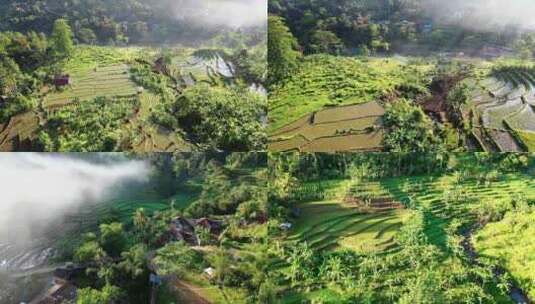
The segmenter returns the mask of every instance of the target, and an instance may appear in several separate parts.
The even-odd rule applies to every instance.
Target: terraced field
[[[532,253],[535,252],[535,241],[532,239],[535,234],[535,212],[532,211],[525,214],[517,213],[509,213],[502,221],[489,224],[476,234],[474,238],[474,245],[480,255],[500,261],[502,266],[510,271],[525,289],[531,299],[535,298],[535,260]]]
[[[442,248],[446,248],[446,235],[444,230],[452,219],[459,218],[466,220],[475,219],[473,208],[483,203],[497,204],[501,201],[509,201],[514,193],[521,193],[529,199],[535,199],[535,180],[528,176],[518,175],[507,175],[486,187],[474,180],[464,181],[458,187],[453,176],[447,175],[438,177],[413,177],[395,178],[372,182],[365,182],[349,187],[351,193],[358,193],[359,197],[375,199],[386,198],[390,201],[416,205],[423,209],[427,218],[425,231],[430,242]],[[328,200],[320,200],[308,203],[301,203],[298,207],[302,210],[288,238],[292,241],[300,240],[308,242],[313,248],[322,249],[351,248],[358,251],[378,251],[395,248],[392,238],[401,225],[408,211],[404,209],[388,207],[383,210],[377,209],[368,210],[359,205],[347,203],[340,197],[326,196]],[[445,198],[446,193],[455,191],[461,189],[465,199],[461,204]],[[333,193],[344,193],[348,182],[337,181],[338,191],[329,190]],[[317,184],[305,186],[308,190],[317,189]]]
[[[136,84],[130,80],[129,67],[125,64],[116,64],[112,65],[94,68],[92,71],[88,71],[84,68],[68,71],[71,76],[71,85],[62,91],[48,94],[43,102],[44,108],[61,106],[69,103],[75,100],[90,100],[96,97],[102,96],[106,97],[121,96],[131,96],[137,93]]]
[[[163,197],[150,185],[141,185],[132,190],[132,188],[118,189],[113,197],[102,201],[96,204],[81,206],[79,210],[66,217],[62,224],[52,229],[47,233],[52,241],[58,241],[57,236],[64,236],[67,230],[67,236],[60,239],[63,241],[67,241],[79,238],[80,234],[89,230],[93,230],[100,221],[110,215],[117,216],[119,220],[125,223],[129,223],[134,213],[137,209],[142,208],[149,214],[170,208],[171,201],[174,201],[175,208],[180,209],[187,207],[196,199],[198,193],[190,192],[184,192],[173,197]]]
[[[0,151],[31,150],[41,127],[45,125],[51,114],[61,109],[69,109],[75,116],[81,103],[92,101],[95,97],[104,96],[116,101],[130,101],[135,104],[133,117],[124,119],[128,122],[120,130],[131,135],[132,143],[132,150],[139,152],[166,151],[191,151],[195,149],[194,145],[185,140],[185,135],[179,132],[171,131],[150,122],[150,115],[152,111],[161,101],[160,97],[146,90],[140,93],[137,84],[132,81],[128,64],[135,59],[143,58],[150,62],[157,55],[154,49],[78,46],[72,59],[65,63],[64,72],[70,75],[71,84],[60,90],[47,88],[43,89],[39,106],[34,111],[25,113],[12,117],[10,121],[0,126]]]
[[[385,210],[372,212],[363,210],[357,206],[346,205],[338,201],[321,201],[303,204],[298,207],[302,210],[300,215],[304,220],[298,221],[288,240],[292,241],[297,240],[302,241],[306,241],[310,247],[316,250],[332,250],[340,248],[349,248],[361,252],[381,252],[395,247],[393,240],[393,236],[396,230],[401,226],[404,213],[402,210]]]
[[[382,150],[382,115],[384,115],[384,108],[376,102],[370,102],[363,104],[328,108],[308,115],[278,130],[271,135],[268,149],[275,152],[292,150],[305,152],[310,151],[319,152],[342,151]]]
[[[387,59],[377,58],[358,59],[358,58],[317,55],[306,57],[299,69],[285,84],[271,92],[269,110],[269,130],[272,134],[285,125],[295,121],[307,114],[320,110],[326,106],[336,106],[358,104],[374,101],[385,94],[394,91],[397,86],[407,82],[412,82],[415,86],[423,84],[425,72],[432,66],[425,64],[406,65],[403,61],[392,58]]]
[[[173,65],[177,68],[179,73],[183,76],[186,81],[192,82],[195,80],[204,80],[208,79],[207,74],[209,73],[216,72],[220,73],[226,77],[233,77],[232,65],[228,63],[219,55],[215,54],[211,54],[211,56],[205,56],[205,58],[201,58],[195,55],[195,50],[191,49],[184,49],[177,52],[173,58]]]
[[[473,113],[471,124],[482,131],[474,131],[476,139],[482,143],[485,151],[516,151],[533,150],[533,147],[525,137],[518,134],[535,132],[535,112],[533,108],[535,104],[535,69],[521,66],[506,66],[496,68],[490,73],[491,77],[475,82],[471,87],[472,94],[471,101],[465,109],[465,113]]]

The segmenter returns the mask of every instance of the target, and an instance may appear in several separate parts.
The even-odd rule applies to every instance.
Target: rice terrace
[[[499,8],[499,3],[482,3],[478,0],[444,2],[433,0],[359,2],[351,0],[343,0],[333,4],[325,0],[312,3],[304,0],[274,0],[269,2],[270,73],[268,77],[269,93],[268,134],[270,151],[332,152],[347,151],[375,151],[398,152],[447,150],[452,151],[525,152],[534,151],[534,83],[534,27],[517,18],[509,18],[496,13],[503,9],[523,15],[521,0],[514,0],[515,8]],[[328,121],[318,122],[316,116],[326,116]]]
[[[266,69],[266,25],[258,13],[254,19],[225,21],[216,25],[202,17],[206,10],[227,10],[219,5],[208,6],[204,3],[182,3],[184,7],[191,6],[191,14],[184,19],[173,15],[176,4],[158,0],[141,3],[136,0],[124,0],[120,4],[107,0],[88,2],[43,0],[34,5],[23,1],[0,2],[0,134],[0,151],[91,152],[122,152],[178,151],[182,152],[212,150],[247,151],[263,149],[267,141],[263,132],[267,101],[264,88]],[[258,8],[253,4],[239,3],[238,7]]]
[[[278,288],[281,303],[301,303],[305,301],[328,303],[352,303],[366,300],[372,303],[423,303],[428,298],[437,303],[455,303],[477,301],[484,303],[527,303],[535,297],[535,267],[532,256],[535,243],[532,237],[535,191],[533,154],[448,154],[444,155],[388,154],[370,154],[361,155],[341,154],[272,154],[276,190],[282,190],[284,184],[288,188],[272,198],[272,203],[285,210],[278,219],[280,225],[279,232],[274,233],[274,247],[279,248],[273,263],[281,283]]]

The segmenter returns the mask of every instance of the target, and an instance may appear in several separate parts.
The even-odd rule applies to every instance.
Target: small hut
[[[168,72],[164,57],[159,57],[155,62],[153,66],[153,72],[163,74],[167,74]]]
[[[204,228],[209,230],[211,234],[217,235],[221,233],[223,225],[222,222],[213,220],[206,218],[202,218],[195,221],[196,226],[200,227],[204,227]]]
[[[199,245],[199,240],[195,232],[195,223],[185,218],[181,217],[177,217],[171,222],[169,231],[171,235],[171,239],[175,241],[184,241],[191,245]]]
[[[70,84],[70,75],[68,74],[64,74],[62,75],[56,75],[55,80],[54,78],[54,83],[56,87],[62,87],[66,86]]]
[[[441,122],[443,122],[447,121],[446,108],[444,101],[435,100],[431,100],[427,102],[426,102],[422,107],[425,113]]]

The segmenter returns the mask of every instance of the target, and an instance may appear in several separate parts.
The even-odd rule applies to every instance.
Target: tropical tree
[[[287,77],[290,73],[297,65],[298,60],[301,54],[298,50],[298,45],[297,41],[287,27],[283,18],[275,16],[269,16],[268,23],[268,84],[273,84]]]
[[[97,304],[112,303],[120,299],[124,295],[121,289],[115,286],[106,284],[101,290],[89,288],[83,288],[78,290],[76,304]]]
[[[149,220],[144,209],[145,208],[139,208],[134,212],[133,221],[134,226],[136,229],[141,240],[146,241],[146,237],[148,232],[149,226]]]
[[[312,53],[326,53],[335,55],[339,55],[343,49],[343,42],[336,35],[336,34],[330,31],[320,30],[316,30],[312,35],[310,39],[310,43],[309,48]]]
[[[124,234],[123,225],[122,223],[115,222],[108,224],[101,224],[100,227],[101,236],[100,237],[100,241],[104,249],[110,256],[115,257],[119,257],[126,245],[126,238]]]
[[[144,274],[146,274],[148,270],[146,265],[147,261],[147,248],[142,244],[137,244],[128,250],[121,253],[123,260],[118,264],[119,268],[129,275],[134,280],[140,277]]]
[[[60,59],[69,57],[72,53],[74,49],[73,36],[72,30],[68,23],[66,19],[59,19],[55,21],[51,37],[50,38],[52,50],[52,55]]]

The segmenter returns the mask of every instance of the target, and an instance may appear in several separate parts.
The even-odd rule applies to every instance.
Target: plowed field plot
[[[21,148],[20,143],[28,139],[32,139],[36,136],[34,132],[39,126],[39,118],[35,113],[31,112],[26,113],[22,114],[12,117],[8,123],[4,127],[0,129],[0,151],[3,152],[13,151],[14,149]]]
[[[136,84],[130,80],[129,67],[125,64],[116,64],[109,66],[97,68],[90,71],[75,71],[71,76],[71,84],[62,91],[50,93],[45,99],[43,103],[45,108],[59,106],[67,104],[77,99],[82,101],[92,99],[101,96],[109,97],[118,96],[124,96],[136,94]]]
[[[394,249],[396,245],[393,237],[401,226],[405,214],[404,210],[389,209],[378,212],[367,212],[355,205],[346,204],[336,201],[318,202],[300,204],[302,221],[298,221],[288,240],[305,241],[316,250],[327,250],[350,249],[363,253],[376,252],[381,252]]]
[[[532,84],[535,79],[529,73],[523,72],[520,73],[512,72],[509,74],[505,74],[499,77],[490,77],[479,81],[471,87],[471,96],[465,112],[468,118],[467,112],[473,110],[472,123],[474,127],[480,127],[486,130],[485,132],[474,130],[489,152],[493,150],[487,142],[493,142],[495,147],[500,151],[509,152],[514,152],[526,150],[529,145],[525,136],[519,136],[523,132],[535,132],[535,113],[532,106],[535,102],[535,91]]]
[[[380,150],[382,147],[383,132],[382,127],[382,115],[385,113],[383,107],[376,102],[370,102],[366,104],[328,108],[301,118],[298,120],[274,132],[270,138],[269,151],[287,151],[291,150],[323,152],[339,151],[368,150]]]
[[[493,129],[489,129],[488,132],[489,135],[496,144],[500,151],[518,152],[522,152],[522,148],[511,133],[508,131],[504,131]]]
[[[513,128],[515,129],[527,131],[535,132],[535,112],[532,106],[525,104],[520,111],[518,111],[510,116],[506,118],[507,123]]]

